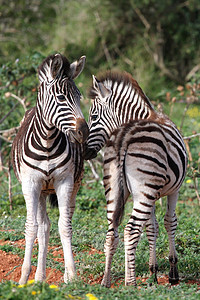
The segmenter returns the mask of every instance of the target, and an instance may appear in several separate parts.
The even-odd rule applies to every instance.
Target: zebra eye
[[[58,100],[63,101],[65,100],[65,96],[63,95],[59,95],[57,96]]]
[[[92,115],[91,117],[92,121],[95,121],[98,117],[97,113],[96,115]]]

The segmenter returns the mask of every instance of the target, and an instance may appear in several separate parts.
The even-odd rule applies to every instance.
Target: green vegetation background
[[[87,96],[87,91],[91,83],[91,75],[110,69],[124,70],[131,73],[151,100],[157,109],[164,111],[175,122],[184,137],[195,136],[186,140],[189,157],[188,173],[181,190],[177,211],[179,223],[176,240],[179,258],[179,267],[182,281],[199,278],[200,263],[199,250],[200,246],[199,227],[199,180],[200,140],[198,135],[200,128],[200,0],[177,1],[169,0],[162,1],[148,0],[59,0],[12,0],[8,1],[0,0],[0,113],[0,226],[5,232],[1,233],[1,239],[21,239],[24,228],[25,216],[24,202],[20,187],[9,165],[9,155],[12,141],[16,132],[16,128],[23,117],[25,110],[35,105],[38,84],[37,67],[47,55],[57,52],[66,55],[71,62],[83,55],[87,57],[85,69],[76,82],[83,96],[82,109],[87,120],[90,102]],[[91,258],[85,251],[91,247],[102,251],[107,227],[104,192],[100,183],[95,181],[87,162],[85,176],[77,198],[77,206],[73,221],[74,236],[73,240],[74,250],[81,262],[77,267],[86,278],[102,276],[104,255],[97,254]],[[40,292],[36,296],[42,299],[49,298],[62,299],[69,292],[71,296],[85,299],[87,291],[95,294],[101,299],[160,299],[175,299],[200,298],[199,291],[195,285],[190,286],[183,284],[175,288],[164,287],[150,288],[142,287],[139,293],[132,288],[120,286],[109,292],[98,285],[92,286],[81,283],[61,287],[61,291],[51,290],[46,286],[37,286]],[[157,216],[160,226],[160,233],[157,250],[161,274],[168,272],[168,250],[167,237],[163,224],[163,218],[165,211],[165,198],[161,207],[157,202]],[[4,299],[22,299],[22,295],[31,297],[33,289],[32,285],[21,291],[9,283],[2,283],[0,287],[0,295],[7,295]],[[148,242],[143,237],[138,248],[137,275],[148,275]],[[126,216],[121,229],[121,244],[114,260],[112,270],[114,281],[124,276],[123,227],[126,220]],[[49,208],[50,217],[53,221],[51,235],[55,245],[59,244],[57,225],[57,212]],[[102,160],[100,156],[95,163],[96,171],[102,179]],[[10,179],[12,184],[12,201],[13,211],[10,210],[8,184]],[[9,246],[5,251],[17,253],[23,257],[23,253]],[[131,202],[128,202],[125,216],[131,211]],[[14,230],[13,234],[6,233],[9,228]],[[48,264],[52,265],[50,253]],[[63,266],[55,265],[62,270]]]

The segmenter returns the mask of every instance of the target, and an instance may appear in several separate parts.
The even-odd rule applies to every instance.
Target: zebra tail
[[[124,200],[124,194],[123,187],[120,187],[120,191],[119,196],[118,195],[116,206],[117,204],[115,211],[113,215],[113,224],[114,228],[118,227],[121,223],[124,215],[124,209],[125,205]]]
[[[49,201],[51,208],[59,207],[58,206],[58,202],[57,195],[55,194],[50,194],[49,197]]]
[[[122,155],[121,156],[118,152],[119,162],[119,175],[118,180],[119,192],[118,196],[116,200],[116,207],[115,211],[113,215],[113,224],[114,228],[118,227],[121,223],[124,215],[125,201],[124,186],[125,182],[124,177],[124,163],[126,152]]]

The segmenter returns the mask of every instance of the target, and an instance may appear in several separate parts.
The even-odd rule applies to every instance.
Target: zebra
[[[156,240],[158,233],[158,223],[155,217],[155,201],[163,196],[167,196],[167,209],[164,219],[164,224],[168,234],[170,251],[169,256],[170,269],[169,274],[169,282],[174,285],[179,279],[177,264],[178,259],[175,248],[175,232],[177,225],[175,210],[179,190],[185,176],[187,161],[187,154],[183,140],[174,123],[163,114],[156,112],[153,106],[136,81],[130,74],[125,72],[108,71],[98,79],[93,75],[93,85],[89,92],[92,100],[92,105],[90,109],[88,126],[90,133],[86,143],[85,160],[94,158],[103,146],[106,145],[104,156],[104,175],[103,179],[107,204],[108,229],[104,249],[106,260],[105,270],[102,285],[107,287],[111,286],[111,262],[119,241],[118,228],[122,218],[126,201],[131,193],[134,202],[131,216],[124,230],[125,258],[125,285],[136,285],[135,266],[135,252],[143,227],[145,226],[150,249],[149,265],[150,273],[155,282],[157,282]]]
[[[22,190],[26,203],[27,215],[25,227],[25,237],[26,243],[24,259],[19,283],[24,285],[27,281],[31,270],[31,258],[34,240],[38,237],[39,250],[37,268],[35,275],[35,281],[43,281],[46,277],[46,259],[50,228],[50,223],[46,209],[46,200],[48,194],[52,195],[56,193],[58,199],[59,213],[59,217],[58,226],[64,253],[65,266],[64,283],[70,281],[76,276],[71,243],[72,231],[71,220],[75,207],[75,200],[83,174],[83,144],[86,140],[89,133],[88,126],[83,116],[80,106],[80,101],[81,95],[73,80],[81,73],[84,67],[86,58],[84,55],[78,60],[70,64],[67,58],[59,53],[47,57],[38,68],[39,85],[36,106],[27,111],[12,145],[12,162],[14,171],[16,176],[22,185]]]

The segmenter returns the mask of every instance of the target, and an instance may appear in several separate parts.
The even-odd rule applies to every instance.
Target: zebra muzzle
[[[77,118],[76,126],[76,130],[70,131],[71,135],[70,133],[71,140],[73,143],[75,138],[75,141],[81,144],[85,142],[89,135],[89,129],[87,124],[85,120],[86,119],[83,119],[79,118],[78,120]]]

